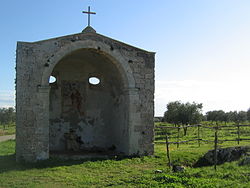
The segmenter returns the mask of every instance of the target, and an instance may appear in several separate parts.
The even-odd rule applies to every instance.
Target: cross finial
[[[90,6],[88,6],[88,11],[82,11],[82,13],[88,14],[88,26],[90,26],[90,14],[97,14],[95,12],[91,12],[90,10]]]

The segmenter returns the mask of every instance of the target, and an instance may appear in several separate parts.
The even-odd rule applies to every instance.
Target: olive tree
[[[176,125],[181,125],[183,126],[184,130],[184,135],[188,134],[187,133],[187,127],[184,127],[186,125],[200,123],[202,120],[203,116],[201,112],[203,107],[201,103],[200,104],[194,103],[196,102],[191,103],[187,102],[188,103],[182,103],[179,101],[175,101],[173,102],[169,102],[167,105],[167,110],[164,114],[164,120],[167,122],[172,123]]]
[[[0,108],[0,125],[1,123],[4,127],[4,129],[6,125],[10,123],[14,123],[15,121],[15,109],[11,107],[7,108]]]
[[[250,107],[247,112],[247,120],[250,121]]]

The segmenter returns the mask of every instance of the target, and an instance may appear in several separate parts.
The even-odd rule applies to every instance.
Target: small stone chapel
[[[99,34],[89,24],[81,33],[35,42],[17,42],[16,61],[16,161],[34,162],[47,159],[54,155],[77,155],[89,157],[117,156],[152,155],[154,151],[154,121],[154,79],[155,53],[146,51]],[[90,9],[86,13],[91,14]]]

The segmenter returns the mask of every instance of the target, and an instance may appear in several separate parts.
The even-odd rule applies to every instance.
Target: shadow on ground
[[[80,160],[70,161],[66,161],[55,159],[50,159],[48,160],[35,163],[17,163],[15,157],[15,155],[8,155],[4,156],[0,156],[0,174],[5,172],[12,171],[21,171],[35,168],[38,169],[54,167],[61,166],[69,166],[73,165],[80,164],[87,161]]]
[[[95,161],[104,161],[112,159],[91,159],[71,160],[66,160],[57,158],[53,158],[43,161],[41,161],[34,163],[16,162],[15,154],[11,154],[13,155],[0,156],[0,174],[5,172],[12,171],[20,171],[32,169],[37,169],[50,168],[62,166],[70,166],[74,165],[83,164],[84,162]],[[117,161],[125,159],[139,157],[137,156],[123,156],[114,159],[112,160],[117,160]]]

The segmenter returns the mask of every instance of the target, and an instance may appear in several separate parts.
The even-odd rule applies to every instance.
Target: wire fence
[[[196,124],[198,125],[189,125],[180,127],[168,126],[158,126],[157,125],[156,130],[160,130],[160,133],[163,133],[165,137],[165,142],[159,141],[154,142],[157,143],[162,143],[166,144],[167,154],[168,166],[171,167],[170,148],[170,144],[176,144],[178,149],[180,144],[192,142],[197,141],[198,146],[200,147],[202,141],[203,142],[210,143],[214,143],[214,168],[216,171],[217,167],[217,161],[218,143],[229,142],[230,142],[234,141],[238,143],[239,146],[241,140],[242,141],[250,141],[250,135],[249,138],[241,138],[241,131],[240,131],[242,127],[250,127],[250,125],[239,125],[241,124],[233,125],[229,125],[221,126],[223,125],[218,126],[218,124],[215,126],[207,126],[200,124]],[[196,128],[197,128],[197,134],[196,138],[191,139],[187,140],[180,140],[181,138],[180,132],[181,128],[185,129],[186,128],[191,128],[189,127]],[[237,138],[233,139],[219,139],[218,132],[223,130],[235,131],[237,132],[232,132],[237,135]],[[201,138],[201,129],[209,129],[215,132],[212,140],[205,139]],[[174,130],[172,129],[177,129],[177,137],[174,137],[178,140],[170,142],[168,130]]]

